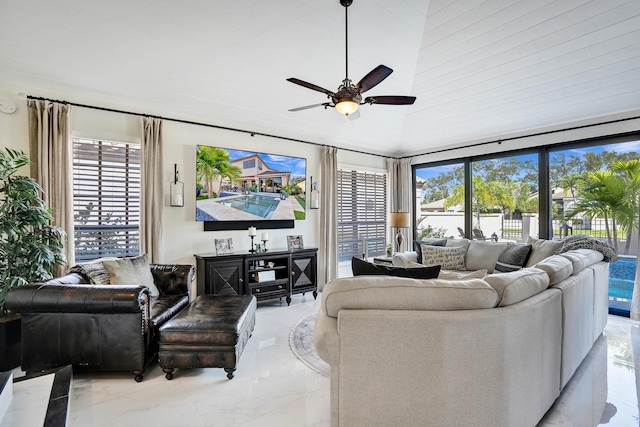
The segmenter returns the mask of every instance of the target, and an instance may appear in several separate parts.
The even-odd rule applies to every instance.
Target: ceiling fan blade
[[[287,81],[291,82],[316,91],[324,93],[328,96],[332,96],[333,92],[327,89],[321,87],[301,80],[296,78],[288,78]]]
[[[399,105],[409,105],[414,103],[417,97],[407,96],[374,96],[372,97],[368,97],[364,99],[363,103],[374,104]]]
[[[323,106],[326,108],[332,105],[330,104],[332,103],[327,102],[325,103],[323,103],[310,105],[294,108],[287,111],[294,112],[309,109],[321,106]]]
[[[375,68],[366,75],[357,83],[355,87],[360,90],[360,93],[366,92],[377,85],[389,76],[393,71],[393,70],[383,65],[379,65],[379,66]]]

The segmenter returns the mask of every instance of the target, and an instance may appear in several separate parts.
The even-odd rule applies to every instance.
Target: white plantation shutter
[[[133,256],[139,254],[140,177],[141,152],[139,144],[73,138],[73,168],[75,251],[76,261],[81,262],[105,256]]]
[[[340,260],[348,260],[353,256],[362,257],[363,239],[367,241],[368,253],[369,257],[385,254],[387,227],[387,177],[385,173],[366,172],[353,170],[338,169],[338,248]]]

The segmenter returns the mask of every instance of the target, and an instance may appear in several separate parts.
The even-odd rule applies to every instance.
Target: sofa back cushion
[[[501,273],[495,273],[486,277],[485,281],[496,290],[500,299],[499,306],[505,306],[515,304],[541,292],[549,287],[550,283],[549,277],[545,271],[535,268],[524,268],[516,271]]]
[[[331,281],[324,288],[322,294],[322,309],[327,316],[337,317],[341,309],[374,309],[397,310],[429,310],[434,311],[480,309],[486,309],[495,307],[499,300],[497,292],[482,279],[473,279],[454,281],[437,279],[425,280],[384,276],[360,276],[349,278],[342,278]]]
[[[452,239],[447,239],[445,246],[448,247],[459,247],[461,246],[466,247],[470,244],[470,240],[465,238],[456,238]]]
[[[567,259],[572,262],[573,266],[573,275],[581,271],[588,266],[600,261],[604,259],[604,255],[600,252],[595,250],[589,249],[576,249],[559,254],[563,257]]]
[[[353,276],[372,275],[383,275],[421,279],[428,279],[437,278],[440,271],[440,265],[430,266],[425,266],[421,264],[419,267],[413,268],[395,267],[373,264],[355,257],[352,257],[352,270]]]
[[[507,246],[508,242],[492,242],[473,240],[469,244],[465,259],[465,263],[466,269],[471,271],[485,269],[490,273],[492,273],[500,255]]]
[[[550,281],[550,286],[552,286],[567,278],[573,274],[573,263],[568,259],[559,255],[553,255],[537,263],[535,267],[544,271],[548,274]]]

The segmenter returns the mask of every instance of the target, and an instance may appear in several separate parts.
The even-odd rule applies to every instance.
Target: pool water
[[[616,262],[610,264],[609,297],[619,299],[627,299],[630,301],[632,298],[634,284],[636,271],[636,257],[620,256]]]
[[[269,196],[251,195],[246,195],[244,196],[240,196],[229,200],[225,200],[227,206],[267,219],[272,216],[280,201],[279,198]]]

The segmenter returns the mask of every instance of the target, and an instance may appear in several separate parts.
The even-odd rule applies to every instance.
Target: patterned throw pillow
[[[437,247],[426,245],[421,245],[422,253],[422,263],[426,266],[441,265],[441,269],[452,270],[465,270],[465,256],[467,248],[466,246],[451,247]]]
[[[422,262],[422,256],[421,245],[423,244],[433,246],[438,246],[442,247],[446,246],[447,240],[448,239],[439,239],[435,240],[419,241],[414,241],[413,244],[414,251],[417,253],[417,258],[418,262]]]
[[[517,245],[509,245],[502,251],[495,265],[494,269],[495,271],[506,272],[516,271],[521,269],[526,265],[532,250],[532,245],[523,245],[519,244]]]
[[[91,284],[98,285],[110,285],[110,278],[109,274],[105,269],[102,263],[104,261],[113,261],[119,259],[116,257],[105,257],[103,258],[97,259],[86,263],[78,264],[70,268],[66,273],[75,273],[82,274],[89,278]]]

